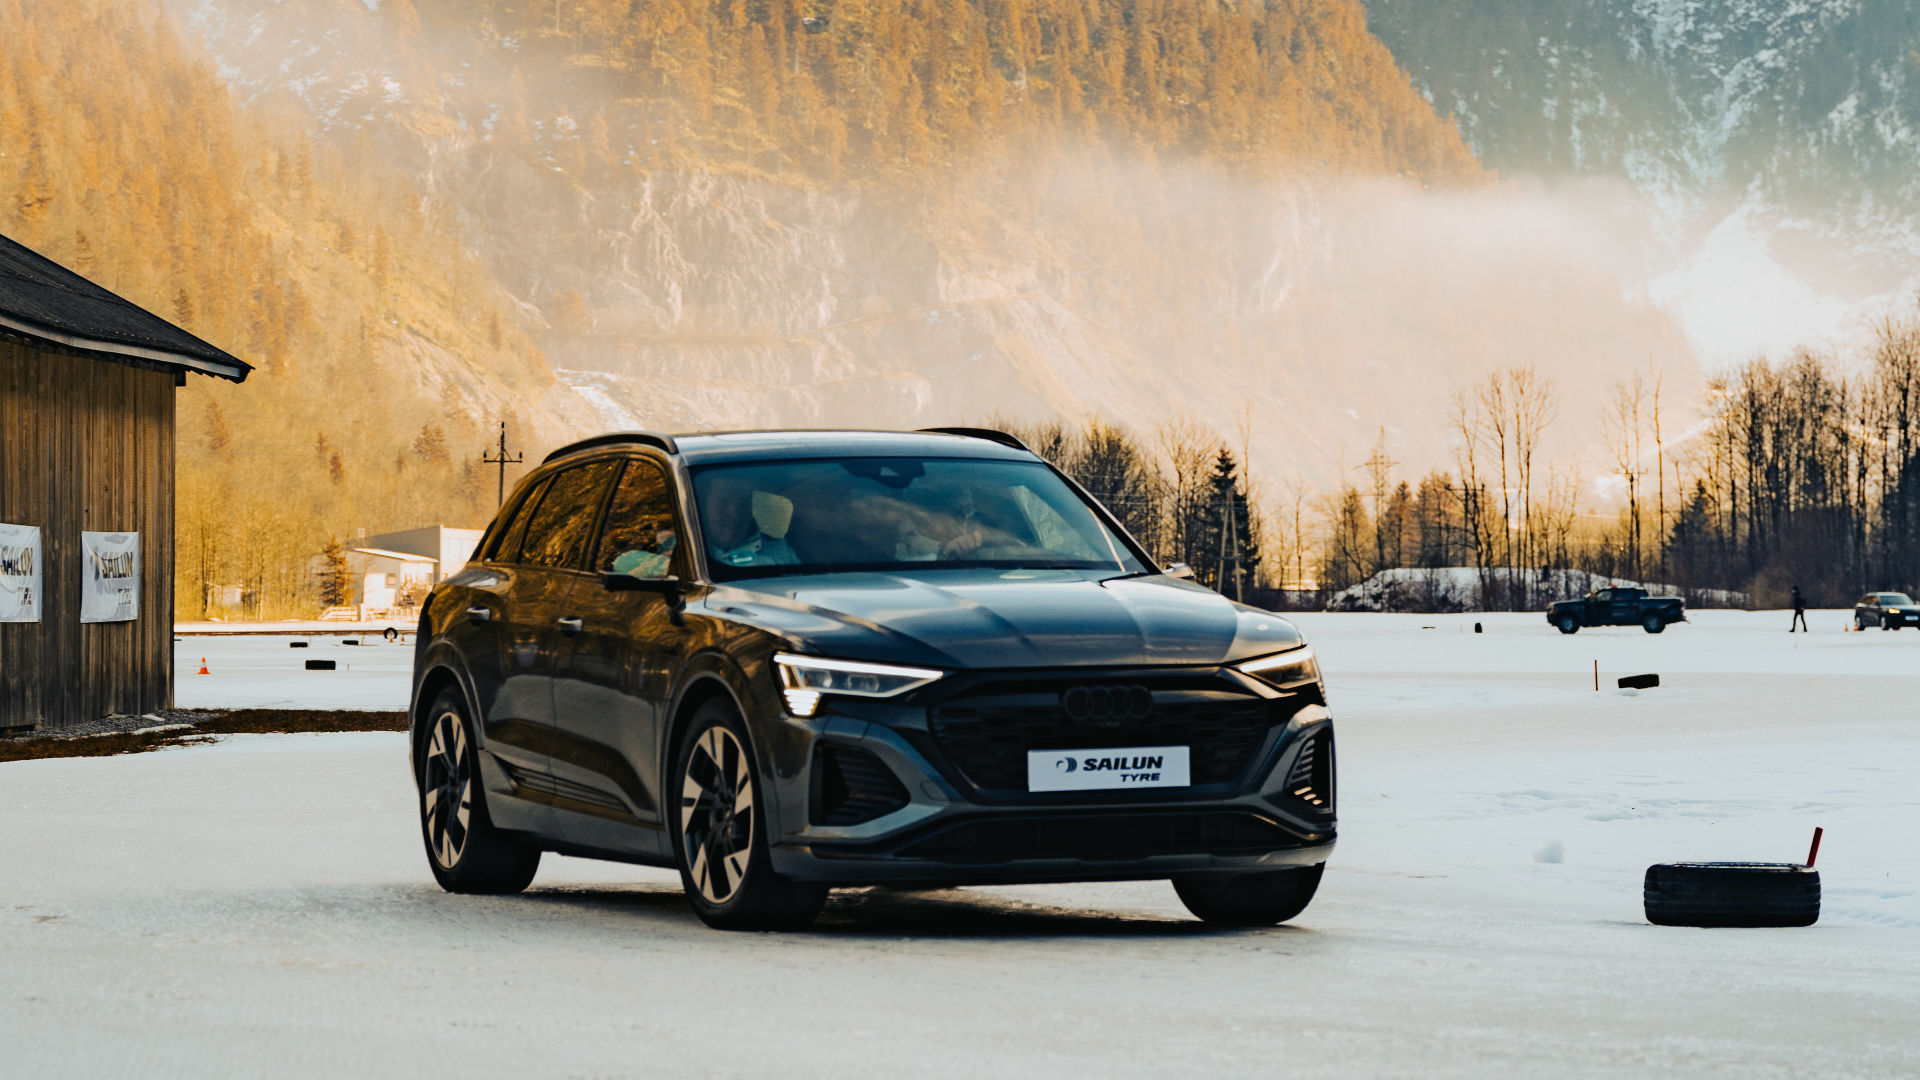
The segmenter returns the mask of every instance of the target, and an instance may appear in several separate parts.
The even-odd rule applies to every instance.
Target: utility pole
[[[506,421],[500,421],[499,448],[497,456],[490,456],[483,450],[483,463],[498,465],[498,483],[497,504],[504,504],[504,476],[507,465],[523,463],[523,454],[517,451],[510,456],[507,449]]]

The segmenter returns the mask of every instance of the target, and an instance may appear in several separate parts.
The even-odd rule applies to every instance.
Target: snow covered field
[[[728,936],[703,929],[662,872],[551,857],[523,898],[457,898],[439,892],[425,872],[399,734],[252,736],[144,755],[0,764],[0,1075],[211,1075],[1128,1075],[1916,1077],[1920,1058],[1920,633],[1840,634],[1841,613],[1813,612],[1814,635],[1787,635],[1781,613],[1705,612],[1657,637],[1622,628],[1559,636],[1537,615],[1469,616],[1299,615],[1323,660],[1340,724],[1341,842],[1317,902],[1290,928],[1215,932],[1187,918],[1165,883],[845,894],[811,933]],[[1711,931],[1651,927],[1640,915],[1640,876],[1648,862],[1686,858],[1800,860],[1813,825],[1825,825],[1823,919],[1812,929]],[[287,675],[282,657],[353,655],[355,647],[270,651],[251,639],[187,639],[216,674],[181,678],[181,703],[256,704],[269,683],[287,704],[401,707],[407,649],[377,650],[325,683]],[[1611,688],[1617,675],[1658,671],[1663,687],[1629,696]]]
[[[377,631],[351,637],[360,644],[347,646],[337,631],[329,634],[247,635],[175,635],[175,706],[182,708],[212,707],[403,710],[408,706],[413,657],[413,635],[400,642],[387,643]],[[306,671],[304,661],[311,659],[336,660],[335,671]],[[197,675],[203,657],[210,674]],[[295,640],[309,643],[306,648],[289,648]]]

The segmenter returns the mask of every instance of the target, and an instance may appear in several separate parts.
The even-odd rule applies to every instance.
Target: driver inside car
[[[718,563],[727,566],[796,565],[800,561],[785,539],[770,537],[763,533],[753,513],[753,491],[750,483],[744,479],[723,474],[714,478],[702,497],[710,556]]]

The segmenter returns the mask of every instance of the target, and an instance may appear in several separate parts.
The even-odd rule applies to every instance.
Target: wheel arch
[[[450,687],[458,690],[466,704],[465,715],[469,738],[475,740],[476,748],[483,744],[481,726],[474,715],[474,693],[461,674],[452,663],[442,660],[430,663],[417,681],[414,698],[409,711],[409,748],[413,766],[417,770],[421,744],[426,732],[427,714],[441,693]]]

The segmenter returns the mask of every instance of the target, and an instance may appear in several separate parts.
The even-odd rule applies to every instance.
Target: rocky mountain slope
[[[1654,205],[1681,269],[1654,290],[1681,308],[1694,302],[1697,332],[1724,332],[1736,346],[1778,352],[1793,344],[1790,334],[1832,328],[1861,300],[1899,288],[1920,264],[1920,0],[1670,0],[1514,2],[1510,0],[1366,0],[1369,22],[1440,112],[1453,117],[1481,160],[1507,175],[1614,177],[1628,181]],[[1760,334],[1740,334],[1743,319]]]
[[[1495,198],[1455,132],[1418,98],[1350,0],[1239,7],[1195,0],[1167,5],[783,3],[715,5],[315,0],[168,0],[245,101],[302,108],[321,137],[394,163],[461,224],[567,384],[598,407],[595,424],[676,429],[778,424],[901,425],[1105,413],[1146,432],[1184,412],[1226,435],[1247,427],[1257,467],[1332,481],[1388,426],[1409,465],[1445,457],[1448,395],[1492,365],[1533,362],[1561,376],[1570,400],[1594,400],[1622,364],[1693,365],[1670,319],[1620,287],[1634,254],[1604,227],[1523,199]],[[1569,409],[1570,446],[1595,433],[1586,409]]]

